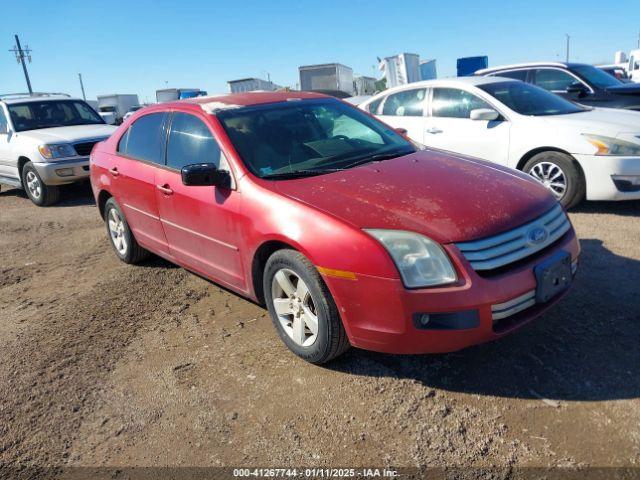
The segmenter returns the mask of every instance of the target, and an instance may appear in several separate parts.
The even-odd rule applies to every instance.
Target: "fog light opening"
[[[61,169],[56,169],[56,174],[59,176],[64,177],[73,176],[74,172],[73,173],[73,168],[63,168]]]
[[[421,316],[420,314],[419,322],[422,327],[426,327],[428,325],[431,318],[429,314],[422,314]]]

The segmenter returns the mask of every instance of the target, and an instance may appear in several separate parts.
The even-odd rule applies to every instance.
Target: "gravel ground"
[[[19,466],[379,466],[505,467],[508,472],[523,466],[640,466],[640,202],[586,204],[571,213],[584,252],[575,288],[562,303],[540,319],[501,341],[446,355],[396,356],[353,350],[326,367],[310,366],[290,354],[279,340],[264,309],[156,257],[137,267],[120,264],[111,250],[87,186],[70,187],[61,206],[38,209],[21,192],[3,187],[0,203],[0,477],[36,477],[34,471],[19,471]]]

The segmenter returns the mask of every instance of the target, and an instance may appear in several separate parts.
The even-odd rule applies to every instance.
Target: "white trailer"
[[[122,123],[124,115],[133,107],[139,105],[139,100],[137,94],[113,94],[111,95],[102,95],[97,97],[98,103],[98,112],[107,123],[118,125]]]
[[[341,64],[335,63],[330,64],[324,64],[304,66],[299,67],[300,85],[300,89],[304,91],[322,90],[327,91],[338,91],[347,93],[350,97],[354,93],[353,72],[351,68]]]

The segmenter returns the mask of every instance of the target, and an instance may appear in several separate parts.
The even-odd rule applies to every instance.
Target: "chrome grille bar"
[[[554,242],[567,232],[571,227],[569,220],[559,204],[535,220],[512,230],[495,236],[474,241],[455,244],[476,271],[490,270],[504,266],[527,257],[545,248]],[[545,239],[536,241],[531,238],[531,233],[535,231],[540,233],[541,229],[545,231]]]

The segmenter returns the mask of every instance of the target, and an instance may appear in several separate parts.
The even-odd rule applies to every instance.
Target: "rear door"
[[[426,145],[507,165],[509,149],[510,121],[503,119],[493,121],[479,120],[471,120],[470,114],[473,109],[496,109],[484,100],[472,93],[462,89],[437,87],[432,89],[430,105],[430,115],[427,120],[427,126],[424,143]]]
[[[385,99],[381,107],[380,119],[395,128],[402,128],[406,130],[410,138],[420,143],[424,142],[425,119],[427,88],[414,88],[390,94]]]
[[[181,177],[181,167],[192,164],[213,163],[220,169],[229,170],[227,162],[204,116],[181,112],[173,112],[167,145],[166,168],[156,171],[156,193],[160,216],[172,256],[189,268],[219,282],[246,291],[246,286],[240,258],[237,219],[240,195],[236,189],[223,189],[211,186],[184,186]]]
[[[156,196],[155,175],[160,166],[164,164],[164,154],[166,139],[166,121],[168,117],[167,112],[156,112],[142,116],[133,123],[119,141],[116,155],[110,165],[109,172],[112,178],[113,193],[123,210],[128,223],[139,243],[157,253],[169,253],[167,242],[160,220]]]

